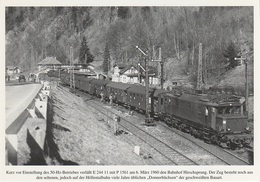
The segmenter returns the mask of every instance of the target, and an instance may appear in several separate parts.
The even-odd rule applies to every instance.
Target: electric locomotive
[[[183,131],[190,133],[196,137],[202,138],[207,142],[214,143],[224,147],[232,148],[241,147],[248,144],[252,141],[248,135],[249,131],[250,132],[247,126],[248,118],[244,114],[244,104],[243,106],[244,100],[239,97],[233,96],[226,97],[225,99],[214,100],[210,100],[207,95],[199,94],[174,94],[165,92],[158,95],[158,100],[155,104],[156,111],[159,117],[163,120],[169,125],[177,128]]]

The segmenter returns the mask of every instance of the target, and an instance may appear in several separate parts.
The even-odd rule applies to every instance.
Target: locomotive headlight
[[[226,130],[229,132],[232,130],[229,128]]]
[[[226,124],[226,120],[224,118],[223,123],[224,124]]]

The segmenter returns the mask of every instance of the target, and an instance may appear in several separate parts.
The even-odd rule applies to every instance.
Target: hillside
[[[199,43],[202,43],[202,54],[204,82],[209,85],[235,85],[240,87],[243,83],[243,69],[237,66],[237,62],[233,59],[241,55],[248,58],[250,65],[253,65],[254,40],[253,33],[253,7],[204,7],[10,7],[6,8],[6,34],[5,38],[6,52],[6,65],[18,66],[24,71],[36,70],[38,63],[48,56],[56,57],[59,61],[65,64],[69,63],[71,56],[75,62],[82,63],[87,62],[99,67],[99,71],[106,70],[107,63],[103,66],[103,61],[133,63],[138,62],[141,58],[141,53],[135,49],[136,45],[149,53],[149,59],[158,58],[158,50],[160,46],[162,50],[162,56],[165,61],[165,75],[166,85],[171,85],[172,81],[176,80],[183,80],[187,86],[195,86],[199,53]],[[108,50],[108,55],[104,56],[106,46]],[[241,83],[237,82],[238,79]]]
[[[133,146],[125,142],[124,139],[119,138],[113,134],[113,129],[99,114],[99,113],[89,106],[81,97],[77,97],[69,92],[67,88],[52,86],[52,91],[54,103],[54,116],[52,126],[53,138],[49,139],[53,145],[52,148],[53,156],[50,160],[51,164],[66,164],[71,165],[75,164],[84,165],[144,165],[145,163],[140,156],[136,155],[133,151]]]
[[[223,76],[223,80],[219,83],[220,86],[224,86],[227,85],[235,87],[244,87],[245,85],[246,80],[245,77],[245,65],[243,65],[235,68],[235,69],[228,72]],[[253,65],[249,65],[248,68],[248,76],[249,86],[251,90],[253,87],[253,77],[254,73],[253,72]]]

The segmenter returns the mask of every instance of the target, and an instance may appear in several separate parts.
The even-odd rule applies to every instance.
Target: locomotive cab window
[[[222,106],[224,107],[219,107],[218,110],[218,114],[223,114],[221,115],[228,114],[241,114],[241,107],[239,106]]]

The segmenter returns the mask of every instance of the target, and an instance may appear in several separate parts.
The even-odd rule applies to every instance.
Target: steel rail
[[[123,117],[121,121],[125,121],[124,122],[124,126],[120,121],[119,126],[123,127],[133,133],[140,139],[149,145],[166,158],[170,161],[175,165],[198,165],[196,162],[184,155],[180,152],[176,150],[172,147],[164,142],[153,136],[139,127],[135,125],[131,122],[127,120]],[[117,116],[121,116],[101,106],[95,102],[90,102],[94,100],[86,100],[84,101],[93,107],[105,116],[110,118],[113,119],[113,118],[107,115],[107,111]],[[86,93],[81,91],[77,91],[80,92],[86,96]],[[101,108],[106,111],[105,112],[101,111]],[[133,127],[130,131],[129,127]],[[95,104],[95,106],[92,105]]]

